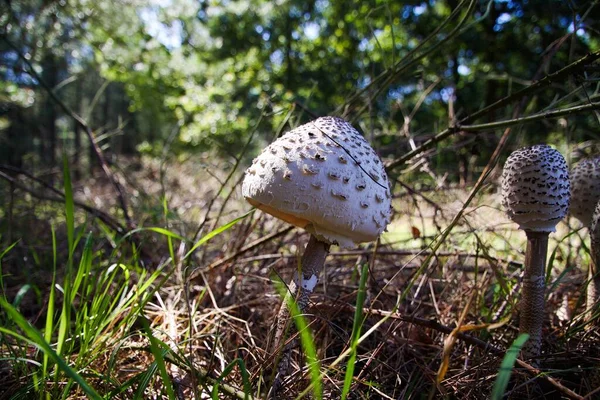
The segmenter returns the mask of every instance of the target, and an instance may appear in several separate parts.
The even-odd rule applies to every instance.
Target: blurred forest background
[[[57,360],[66,360],[97,390],[109,398],[173,398],[168,382],[201,398],[198,387],[225,377],[232,387],[262,395],[275,357],[267,352],[268,333],[280,301],[269,278],[274,271],[287,280],[294,271],[294,257],[305,242],[300,233],[258,212],[236,221],[249,207],[240,197],[239,181],[253,156],[280,134],[319,116],[338,115],[352,122],[382,157],[393,184],[395,214],[377,257],[369,258],[369,250],[331,253],[328,274],[315,296],[314,331],[321,359],[330,361],[347,347],[345,332],[351,330],[360,266],[371,261],[370,296],[380,311],[365,319],[365,329],[373,327],[363,345],[355,382],[356,398],[418,398],[429,390],[455,394],[457,398],[487,398],[502,355],[517,333],[509,322],[516,300],[523,239],[500,211],[495,180],[509,149],[544,142],[562,151],[569,164],[598,153],[600,125],[600,5],[597,0],[430,0],[426,1],[362,0],[0,0],[0,303],[0,380],[23,398],[45,390],[46,398],[97,397]],[[548,330],[549,367],[579,394],[598,388],[582,372],[598,368],[598,338],[570,321],[583,300],[562,293],[578,293],[586,277],[578,267],[589,263],[584,230],[572,235],[573,222],[565,221],[550,248]],[[461,338],[453,354],[445,339],[458,321],[474,325],[476,340]],[[169,376],[160,369],[161,351],[146,349],[154,339],[142,316],[171,353]],[[335,399],[343,372],[324,365]],[[8,302],[45,335],[42,339],[13,313]],[[484,330],[501,320],[502,334],[491,334]],[[392,310],[400,312],[388,321],[372,321]],[[436,376],[442,355],[450,372]],[[48,342],[57,353],[56,359],[40,344]],[[209,244],[198,239],[217,229]],[[52,372],[51,361],[65,373]],[[35,349],[20,334],[39,344]]]
[[[67,154],[78,177],[89,176],[98,162],[88,135],[73,115],[81,116],[111,163],[126,155],[187,155],[209,152],[236,157],[251,134],[269,141],[291,115],[301,122],[316,116],[341,113],[358,125],[384,157],[398,157],[451,124],[559,69],[598,47],[598,8],[590,1],[354,1],[195,1],[187,0],[125,1],[6,1],[0,5],[0,158],[5,164],[50,177],[60,155]],[[481,135],[462,133],[439,145],[429,163],[434,173],[448,173],[448,182],[469,181],[487,160],[501,132],[489,130]],[[583,143],[594,137],[598,122],[593,114],[571,116],[567,122],[542,121],[529,125],[519,142]],[[580,70],[543,89],[528,106],[528,113],[557,108],[584,99],[585,91],[572,92],[585,82],[585,71]],[[487,113],[479,122],[488,122],[511,117],[511,109]],[[252,145],[259,148],[264,142],[253,139]]]

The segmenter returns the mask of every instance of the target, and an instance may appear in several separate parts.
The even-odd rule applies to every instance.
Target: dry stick
[[[395,168],[431,147],[463,129],[459,125],[467,124],[488,114],[493,111],[525,97],[555,82],[562,82],[570,75],[582,70],[592,63],[600,58],[600,51],[596,51],[588,54],[578,60],[556,72],[545,76],[545,77],[522,89],[493,103],[474,113],[462,119],[457,126],[450,127],[431,138],[416,149],[409,152],[388,164],[385,168],[389,171]]]
[[[16,179],[0,171],[0,178],[4,179],[12,184],[16,188],[24,191],[41,200],[51,201],[53,202],[64,203],[65,197],[63,193],[55,189],[53,190],[59,195],[56,197],[40,193],[19,183]],[[120,233],[124,233],[126,228],[122,226],[109,215],[102,211],[74,199],[74,205],[80,208],[99,219],[111,228]]]
[[[243,157],[247,150],[253,138],[256,131],[264,116],[264,112],[260,117],[254,128],[251,132],[248,139],[244,145],[239,155],[235,160],[234,166],[231,170],[215,195],[210,201],[206,207],[206,211],[204,217],[202,221],[197,228],[193,237],[192,241],[195,241],[207,222],[209,214],[216,199],[220,197],[221,194],[227,185],[234,175],[241,162]]]
[[[586,292],[586,306],[588,314],[588,318],[593,319],[594,317],[594,313],[600,302],[600,274],[598,273],[596,259],[595,261],[593,256],[588,269],[588,284]],[[598,318],[597,316],[594,318]]]
[[[360,249],[358,250],[353,250],[333,252],[328,253],[330,257],[351,257],[363,255],[388,256],[396,257],[401,256],[429,255],[431,252],[424,250],[382,250],[378,249],[375,253],[372,249]],[[447,251],[436,252],[437,257],[452,257],[465,258],[484,259],[491,263],[504,263],[519,268],[523,266],[523,263],[516,261],[503,259],[491,256],[487,254],[467,253]],[[262,261],[276,259],[297,257],[292,254],[285,254],[273,253],[271,254],[263,254],[240,259],[239,263],[247,263],[257,261]],[[473,267],[461,264],[451,267],[454,269],[472,271]],[[480,265],[478,269],[486,269],[486,265]],[[404,268],[414,268],[415,266],[408,265]]]
[[[222,259],[215,261],[205,268],[198,267],[192,271],[187,279],[190,281],[193,280],[199,276],[201,272],[204,272],[212,270],[230,262],[237,258],[241,255],[265,243],[283,235],[291,231],[295,226],[290,225],[285,228],[263,237],[245,246],[239,250],[235,253]]]
[[[94,134],[92,130],[84,120],[72,110],[55,94],[53,89],[47,84],[37,72],[29,60],[24,56],[20,50],[4,37],[4,41],[16,52],[21,60],[25,63],[28,68],[27,73],[34,78],[49,95],[63,110],[69,116],[85,131],[89,139],[95,154],[99,161],[104,172],[117,193],[117,197],[125,218],[128,229],[133,229],[135,225],[129,216],[128,209],[123,189],[115,177],[107,162],[101,149],[98,145]]]
[[[501,128],[509,127],[525,123],[546,119],[555,118],[587,111],[592,110],[600,109],[600,102],[594,102],[586,104],[557,110],[543,112],[524,117],[482,124],[470,125],[463,125],[460,123],[453,127],[448,128],[427,141],[417,148],[407,153],[403,156],[391,162],[386,166],[386,170],[389,171],[404,163],[423,151],[454,134],[460,132],[476,132]]]

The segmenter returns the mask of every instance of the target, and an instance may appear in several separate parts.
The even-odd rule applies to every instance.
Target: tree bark
[[[56,105],[52,98],[48,95],[45,100],[44,105],[42,124],[41,130],[42,142],[40,150],[42,151],[41,157],[45,167],[51,167],[55,166],[56,142],[56,126],[57,112]],[[43,64],[43,78],[51,90],[58,84],[58,76],[57,61],[51,53],[44,57]]]
[[[75,180],[81,180],[81,134],[82,134],[80,125],[74,119],[73,123],[74,135],[74,151],[73,160],[74,176]],[[77,80],[75,96],[76,100],[76,109],[79,115],[83,115],[83,106],[82,102],[83,86],[83,77],[79,76]]]

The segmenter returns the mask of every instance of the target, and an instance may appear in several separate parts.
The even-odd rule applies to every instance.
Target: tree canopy
[[[527,0],[519,1],[391,1],[275,0],[206,1],[166,0],[113,2],[24,0],[3,2],[0,8],[0,100],[3,112],[0,139],[15,163],[30,154],[39,154],[42,161],[50,162],[58,151],[57,142],[69,148],[81,145],[78,132],[68,113],[49,97],[48,87],[74,112],[82,116],[107,148],[115,152],[159,152],[166,145],[179,152],[217,150],[234,156],[254,130],[266,141],[283,128],[320,115],[339,114],[355,122],[384,155],[398,157],[444,128],[562,68],[597,48],[598,8],[593,1],[572,2]],[[581,69],[559,82],[553,82],[535,93],[522,115],[593,101],[594,87]],[[521,131],[520,143],[547,141],[566,134],[573,144],[590,138],[598,123],[592,112],[568,116],[568,124],[541,120],[529,124]],[[474,145],[474,134],[463,133],[439,144],[434,167],[442,170],[460,158],[476,157],[470,163],[481,164],[493,149],[499,129],[475,133],[489,139]],[[484,115],[479,123],[513,118],[518,100]],[[19,145],[10,140],[19,132],[27,138]]]

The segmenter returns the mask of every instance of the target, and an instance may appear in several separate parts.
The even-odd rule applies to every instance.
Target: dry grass
[[[369,264],[363,337],[359,346],[351,399],[459,398],[464,399],[488,399],[503,356],[496,351],[507,348],[517,336],[515,309],[525,238],[502,214],[493,184],[481,192],[452,233],[428,265],[429,245],[463,205],[467,192],[457,188],[421,192],[430,202],[399,189],[394,204],[397,214],[376,250],[372,243],[350,252],[333,249],[309,309],[309,319],[324,376],[324,398],[338,398],[344,382],[345,362],[329,367],[349,345],[361,265]],[[180,259],[186,249],[174,247],[179,256],[169,265],[170,276],[143,310],[156,336],[185,362],[167,358],[170,377],[180,398],[208,398],[213,382],[235,359],[241,359],[249,374],[254,396],[265,396],[277,356],[268,352],[280,299],[271,283],[275,274],[287,282],[294,273],[301,250],[309,238],[295,228],[245,251],[245,245],[287,227],[258,211],[201,248],[189,262]],[[233,188],[239,174],[220,189],[229,171],[221,165],[210,165],[209,161],[168,165],[163,175],[158,162],[146,159],[139,169],[128,172],[131,203],[141,226],[161,226],[190,238],[202,223],[201,235],[250,209]],[[543,352],[540,362],[544,372],[581,396],[594,390],[593,372],[600,363],[599,332],[595,327],[584,329],[582,295],[589,257],[582,247],[585,232],[568,236],[576,224],[571,226],[561,223],[549,246],[555,257],[549,285]],[[6,297],[11,298],[31,279],[23,275],[24,259],[35,251],[39,259],[34,276],[42,297],[37,298],[28,292],[19,310],[40,328],[50,279],[47,272],[48,232],[30,220],[46,205],[32,201],[15,205],[20,226],[13,227],[13,236],[23,235],[21,243],[3,259]],[[136,385],[119,392],[121,385],[149,369],[154,359],[141,326],[135,324],[127,331],[114,331],[109,345],[99,350],[86,373],[97,391],[125,400],[136,396]],[[5,399],[30,383],[25,368],[13,360],[5,338],[2,350],[5,358],[0,367]],[[165,237],[144,232],[137,236],[142,254],[143,268],[153,269],[170,258]],[[116,207],[109,188],[99,180],[76,187],[78,197],[107,211]],[[293,370],[282,398],[293,398],[311,383],[300,349],[294,349]],[[93,225],[89,225],[101,239],[96,248],[103,265],[132,257]],[[154,374],[143,398],[167,398],[159,377]],[[223,380],[234,388],[242,388],[242,371],[237,365]],[[556,386],[537,378],[546,399],[559,396]],[[534,375],[517,366],[514,383],[532,382]],[[465,332],[453,343],[447,339],[459,322]],[[446,354],[448,365],[445,377],[436,383],[439,367]],[[160,197],[166,193],[169,213],[163,213]],[[72,388],[71,398],[82,397],[81,391]],[[44,209],[56,218],[57,209]],[[34,228],[34,237],[22,234]],[[194,270],[194,280],[185,279]],[[64,237],[59,229],[58,242]]]

